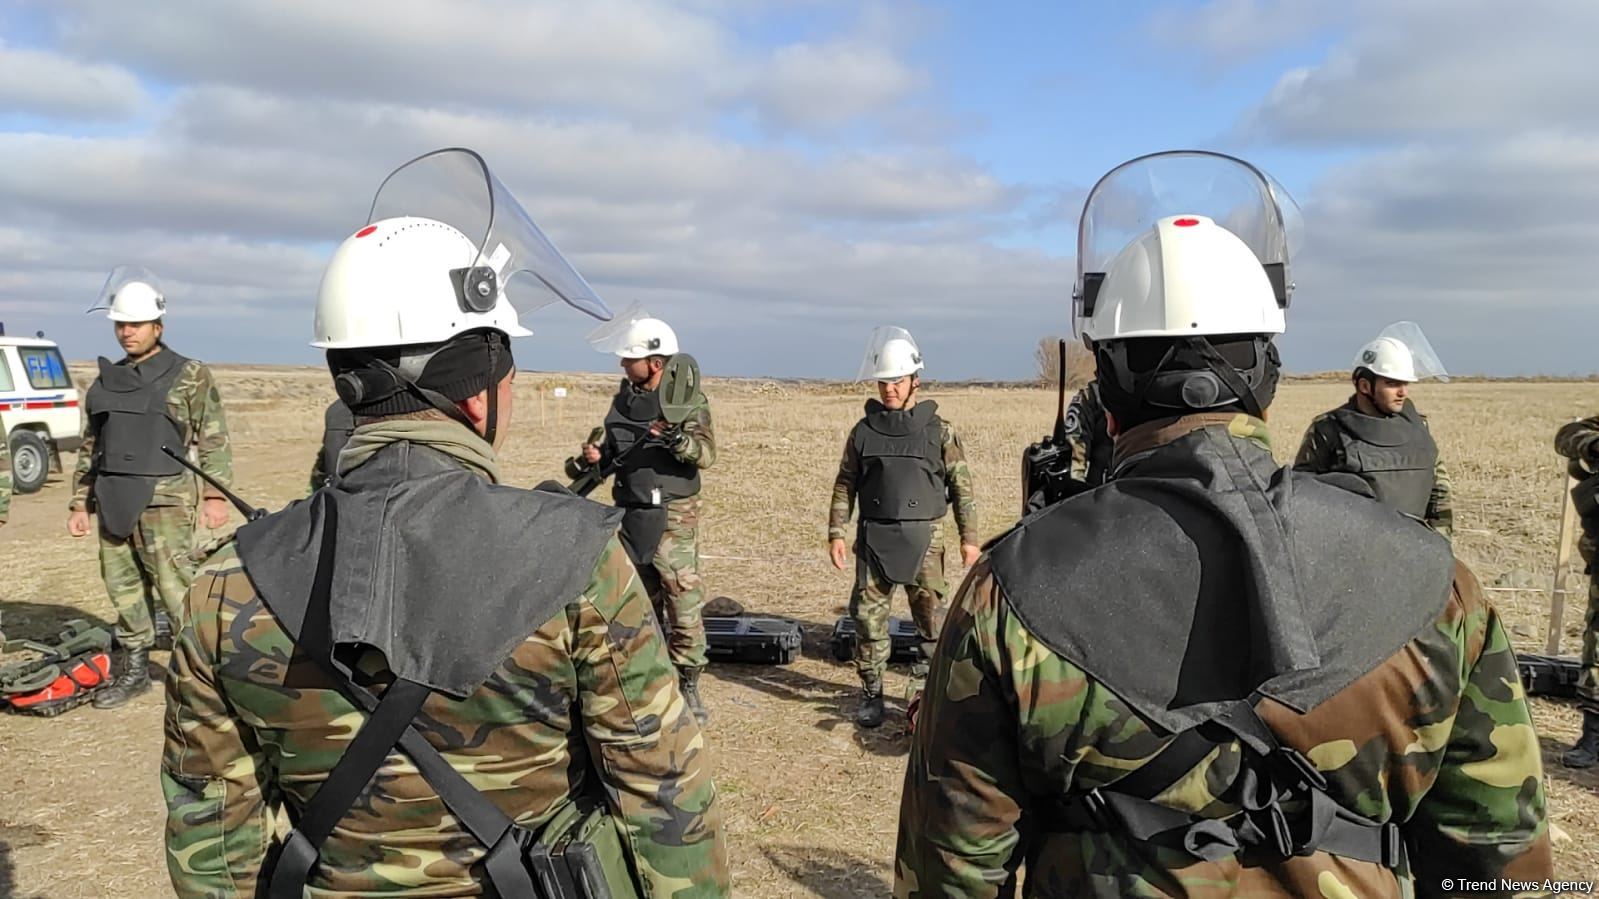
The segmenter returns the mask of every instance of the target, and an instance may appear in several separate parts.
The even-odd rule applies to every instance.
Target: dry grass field
[[[710,730],[739,896],[886,896],[906,744],[901,713],[874,734],[852,726],[857,681],[851,669],[828,656],[825,637],[848,596],[849,576],[824,563],[828,491],[844,438],[865,396],[854,388],[713,379],[709,384],[721,457],[705,478],[708,510],[701,551],[710,595],[732,596],[751,609],[791,616],[806,627],[805,658],[783,667],[715,666],[704,687],[713,717]],[[55,720],[0,716],[0,897],[168,897],[161,843],[163,810],[156,779],[162,698],[154,691],[114,713],[79,708]],[[1521,649],[1542,647],[1564,472],[1549,443],[1558,425],[1599,408],[1599,384],[1455,383],[1416,391],[1455,478],[1459,553],[1487,584],[1510,583],[1538,590],[1494,593]],[[67,486],[58,476],[39,494],[17,498],[0,537],[0,606],[8,634],[43,638],[69,617],[113,618],[99,579],[94,539],[72,540],[65,533]],[[315,369],[219,368],[233,440],[238,491],[250,502],[277,507],[304,493],[331,387]],[[927,390],[960,433],[975,471],[984,535],[996,534],[1016,517],[1018,452],[1053,422],[1053,392],[1029,389],[933,387]],[[517,381],[516,420],[504,467],[512,481],[526,486],[559,474],[561,463],[602,415],[614,378],[523,373]],[[1568,705],[1535,700],[1557,837],[1557,875],[1586,880],[1599,872],[1599,775],[1563,770],[1555,757],[1575,736],[1579,715]],[[1294,382],[1281,389],[1272,420],[1279,458],[1289,457],[1312,414],[1341,402],[1347,389],[1338,383]],[[1576,653],[1582,593],[1575,593],[1566,615],[1565,652]],[[902,697],[905,671],[891,673],[890,697]],[[558,384],[572,391],[563,401],[548,397]],[[962,575],[951,545],[950,578]]]

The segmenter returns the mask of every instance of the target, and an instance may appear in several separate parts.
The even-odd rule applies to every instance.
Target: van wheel
[[[45,440],[34,431],[19,429],[10,436],[10,449],[14,493],[27,494],[36,492],[43,487],[48,477],[50,454]]]

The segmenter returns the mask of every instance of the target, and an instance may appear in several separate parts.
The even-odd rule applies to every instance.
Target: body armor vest
[[[1339,470],[1355,474],[1368,482],[1378,499],[1420,520],[1425,517],[1434,484],[1438,451],[1436,444],[1412,403],[1408,399],[1399,415],[1369,417],[1348,404],[1333,412],[1331,417],[1337,426]]]
[[[422,704],[435,692],[461,701],[472,695],[534,631],[580,596],[616,525],[619,511],[580,499],[549,483],[531,491],[488,483],[436,449],[398,441],[306,500],[238,529],[238,556],[261,601],[293,641],[296,657],[306,657],[325,672],[335,690],[368,714],[322,786],[298,815],[288,837],[267,859],[263,897],[301,896],[325,841],[393,750],[402,750],[467,831],[488,851],[480,869],[493,895],[531,897],[548,895],[538,888],[553,836],[538,836],[517,826],[447,762],[423,735]],[[375,649],[393,678],[380,699],[355,676],[356,659]],[[619,895],[631,896],[624,872],[613,882],[609,871],[597,874]]]
[[[861,521],[930,521],[942,518],[949,510],[942,451],[942,423],[936,414],[937,406],[934,401],[922,401],[908,410],[889,410],[875,400],[867,402],[867,415],[856,426],[850,437],[860,462],[856,492]]]
[[[160,451],[164,445],[182,453],[188,445],[188,425],[171,418],[167,403],[168,395],[189,359],[166,348],[141,364],[113,363],[103,357],[98,359],[100,374],[86,395],[86,410],[96,429],[93,490],[101,530],[116,539],[127,539],[152,499],[157,479],[178,475],[185,470],[178,462]]]
[[[656,507],[668,501],[698,495],[701,486],[698,466],[677,459],[666,446],[646,446],[633,450],[615,474],[612,499],[620,507]],[[662,417],[659,397],[655,391],[641,391],[625,380],[603,423],[611,458],[616,458],[647,436],[650,425]]]
[[[323,470],[330,480],[337,477],[339,456],[354,430],[355,426],[354,414],[342,400],[337,400],[327,408],[325,414],[322,455]]]
[[[181,473],[183,466],[160,451],[163,444],[177,450],[187,446],[187,425],[170,417],[167,402],[172,387],[188,359],[169,349],[165,349],[141,364],[114,364],[102,356],[98,361],[100,374],[86,396],[87,413],[97,424],[95,455],[97,473],[165,477]]]
[[[1451,595],[1455,563],[1447,541],[1387,508],[1308,473],[1278,467],[1267,449],[1229,435],[1225,427],[1207,427],[1125,461],[1108,484],[1050,506],[995,542],[990,551],[993,575],[1013,613],[1035,639],[1084,671],[1148,721],[1178,736],[1171,765],[1165,751],[1106,788],[1059,798],[1049,828],[1066,831],[1116,829],[1134,841],[1189,829],[1183,845],[1201,859],[1259,850],[1284,856],[1317,849],[1398,867],[1402,862],[1398,825],[1373,822],[1339,806],[1327,831],[1303,828],[1264,833],[1263,824],[1289,822],[1279,801],[1232,822],[1190,816],[1151,801],[1215,747],[1217,726],[1246,747],[1246,767],[1275,783],[1283,761],[1299,771],[1280,794],[1324,808],[1330,798],[1303,757],[1280,746],[1251,709],[1264,696],[1302,713],[1316,707],[1377,667],[1437,621]],[[1403,564],[1370,565],[1372,558],[1405,560]],[[1363,722],[1350,722],[1350,733],[1362,733]]]

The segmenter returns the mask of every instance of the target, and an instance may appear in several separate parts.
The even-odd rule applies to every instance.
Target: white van
[[[83,419],[79,396],[56,343],[42,338],[7,337],[0,325],[0,433],[6,436],[10,450],[14,492],[22,495],[42,489],[51,470],[62,471],[60,453],[77,451],[82,442]]]

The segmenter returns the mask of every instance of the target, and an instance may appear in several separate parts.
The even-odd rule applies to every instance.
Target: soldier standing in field
[[[730,893],[725,843],[703,735],[683,699],[648,599],[615,534],[617,513],[548,485],[531,491],[502,485],[497,453],[513,420],[511,338],[531,335],[519,318],[555,298],[600,319],[610,312],[473,152],[456,149],[426,154],[390,175],[373,206],[372,220],[336,250],[318,291],[314,345],[325,350],[336,387],[358,423],[339,459],[336,480],[308,498],[246,526],[202,564],[170,670],[161,779],[167,805],[166,849],[170,878],[178,897],[342,895],[413,897],[474,895],[575,897],[593,890],[658,899],[717,899]],[[594,861],[577,893],[559,850]],[[458,191],[477,178],[483,196],[437,194],[445,184]],[[295,826],[284,842],[276,836],[277,807]]]
[[[846,442],[834,484],[828,524],[829,556],[836,569],[846,569],[846,527],[854,507],[860,506],[855,545],[855,579],[848,608],[856,630],[854,662],[862,684],[862,699],[855,720],[861,727],[878,728],[884,717],[883,679],[892,650],[890,615],[895,585],[903,586],[921,642],[913,665],[907,712],[913,722],[928,666],[945,613],[946,582],[942,520],[953,504],[964,566],[973,564],[979,553],[974,489],[964,452],[954,431],[937,413],[937,402],[918,399],[923,358],[912,336],[902,328],[886,327],[873,331],[858,379],[876,381],[879,397],[866,402],[865,416],[854,426]]]
[[[1443,895],[1460,881],[1543,880],[1553,875],[1540,751],[1504,624],[1444,539],[1340,484],[1274,463],[1264,420],[1281,368],[1274,338],[1286,329],[1290,200],[1249,164],[1216,154],[1182,153],[1139,158],[1113,170],[1090,192],[1083,218],[1074,324],[1097,355],[1100,392],[1115,445],[1115,477],[1104,485],[1054,504],[992,543],[958,592],[938,648],[906,771],[895,868],[896,898],[1012,896],[1019,867],[1030,897]],[[1201,193],[1216,209],[1160,208],[1190,177],[1200,185],[1255,186],[1253,198]],[[1143,196],[1151,208],[1128,210],[1126,198]],[[1153,223],[1143,232],[1125,230],[1126,221]]]
[[[1426,420],[1407,395],[1411,383],[1433,376],[1447,382],[1448,376],[1420,329],[1411,322],[1400,322],[1388,327],[1362,349],[1355,362],[1351,378],[1355,392],[1343,406],[1315,417],[1305,434],[1293,466],[1312,473],[1346,472],[1363,478],[1378,498],[1447,537],[1452,537],[1453,517],[1451,481]]]
[[[609,326],[602,326],[589,336],[592,347],[618,357],[624,376],[602,425],[593,430],[575,458],[567,460],[567,475],[576,478],[616,461],[612,501],[623,510],[622,538],[670,629],[669,643],[672,659],[679,672],[681,689],[702,726],[709,719],[698,690],[699,675],[709,662],[702,613],[706,595],[699,569],[698,532],[703,510],[700,472],[714,465],[716,445],[708,401],[701,392],[697,406],[679,427],[664,421],[658,388],[668,359],[679,352],[678,336],[666,322],[650,316],[635,305]]]
[[[1569,461],[1569,474],[1579,482],[1571,493],[1582,523],[1579,551],[1589,578],[1588,600],[1584,620],[1579,680],[1577,686],[1578,704],[1584,716],[1581,735],[1572,749],[1562,755],[1562,764],[1574,768],[1589,768],[1599,764],[1599,562],[1599,551],[1595,548],[1599,541],[1599,415],[1562,426],[1555,438],[1555,450]]]
[[[164,445],[185,454],[191,445],[197,448],[200,468],[225,486],[231,485],[232,459],[222,402],[212,374],[204,363],[182,356],[163,343],[166,302],[157,278],[140,266],[121,266],[112,272],[93,311],[104,307],[126,356],[115,364],[101,356],[98,375],[86,396],[87,425],[78,457],[68,528],[74,538],[90,534],[90,512],[99,517],[100,569],[117,618],[116,639],[123,652],[116,680],[92,698],[95,708],[116,708],[149,689],[148,654],[157,639],[153,613],[167,617],[174,632],[181,624],[183,600],[195,570],[190,556],[197,504],[206,528],[220,528],[228,519],[228,506],[219,492],[207,485],[202,492],[196,478],[161,450]]]

